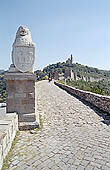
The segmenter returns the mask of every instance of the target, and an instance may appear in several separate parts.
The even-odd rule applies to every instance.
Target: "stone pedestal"
[[[6,73],[5,76],[6,83],[7,97],[7,113],[11,113],[14,112],[18,113],[19,128],[20,127],[22,126],[22,128],[25,127],[25,129],[30,129],[30,125],[33,128],[37,127],[38,125],[36,122],[35,102],[35,75],[32,73],[22,73],[18,72],[20,73]]]
[[[19,129],[32,129],[38,127],[38,124],[36,120],[37,117],[36,112],[36,107],[35,101],[36,103],[35,96],[35,76],[33,72],[34,65],[35,59],[35,45],[32,41],[30,30],[25,26],[20,26],[17,31],[15,39],[12,48],[12,63],[9,68],[8,72],[5,75],[6,85],[7,99],[7,113],[11,113],[14,112],[18,113]]]

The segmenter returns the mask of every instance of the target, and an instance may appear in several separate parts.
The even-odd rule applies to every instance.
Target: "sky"
[[[5,69],[6,71],[12,62],[11,57],[12,45],[15,38],[16,32],[20,25],[26,25],[30,29],[33,41],[36,45],[36,58],[34,68],[37,69],[41,69],[48,65],[53,63],[65,61],[70,55],[72,53],[74,57],[74,62],[89,66],[94,67],[101,69],[110,70],[110,16],[110,0],[0,0],[0,69]]]

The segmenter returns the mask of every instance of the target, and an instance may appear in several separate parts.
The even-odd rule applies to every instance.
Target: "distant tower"
[[[71,53],[70,57],[66,60],[66,63],[70,65],[74,63],[73,57]]]
[[[73,62],[73,57],[71,53],[70,61],[71,59],[71,64],[73,64],[74,60]]]

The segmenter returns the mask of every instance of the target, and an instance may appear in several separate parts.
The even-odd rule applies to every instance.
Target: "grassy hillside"
[[[61,74],[62,73],[64,73],[65,69],[70,68],[72,68],[73,71],[76,72],[79,77],[84,76],[86,76],[96,78],[110,78],[110,71],[102,70],[100,70],[96,68],[86,66],[76,63],[77,64],[72,64],[70,65],[64,62],[63,63],[59,62],[59,63],[49,65],[43,69],[43,73],[46,74],[48,74],[50,72],[54,72],[56,71]]]

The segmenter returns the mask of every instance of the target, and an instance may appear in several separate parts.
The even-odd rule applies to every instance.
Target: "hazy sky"
[[[98,68],[110,70],[110,0],[0,0],[0,69],[7,69],[11,63],[11,56],[12,44],[15,38],[15,34],[17,30],[20,25],[26,25],[30,30],[32,34],[32,38],[36,45],[36,56],[35,69],[39,69],[49,64],[58,62],[59,61],[65,61],[71,52],[75,58],[75,62],[90,66],[93,66]]]

